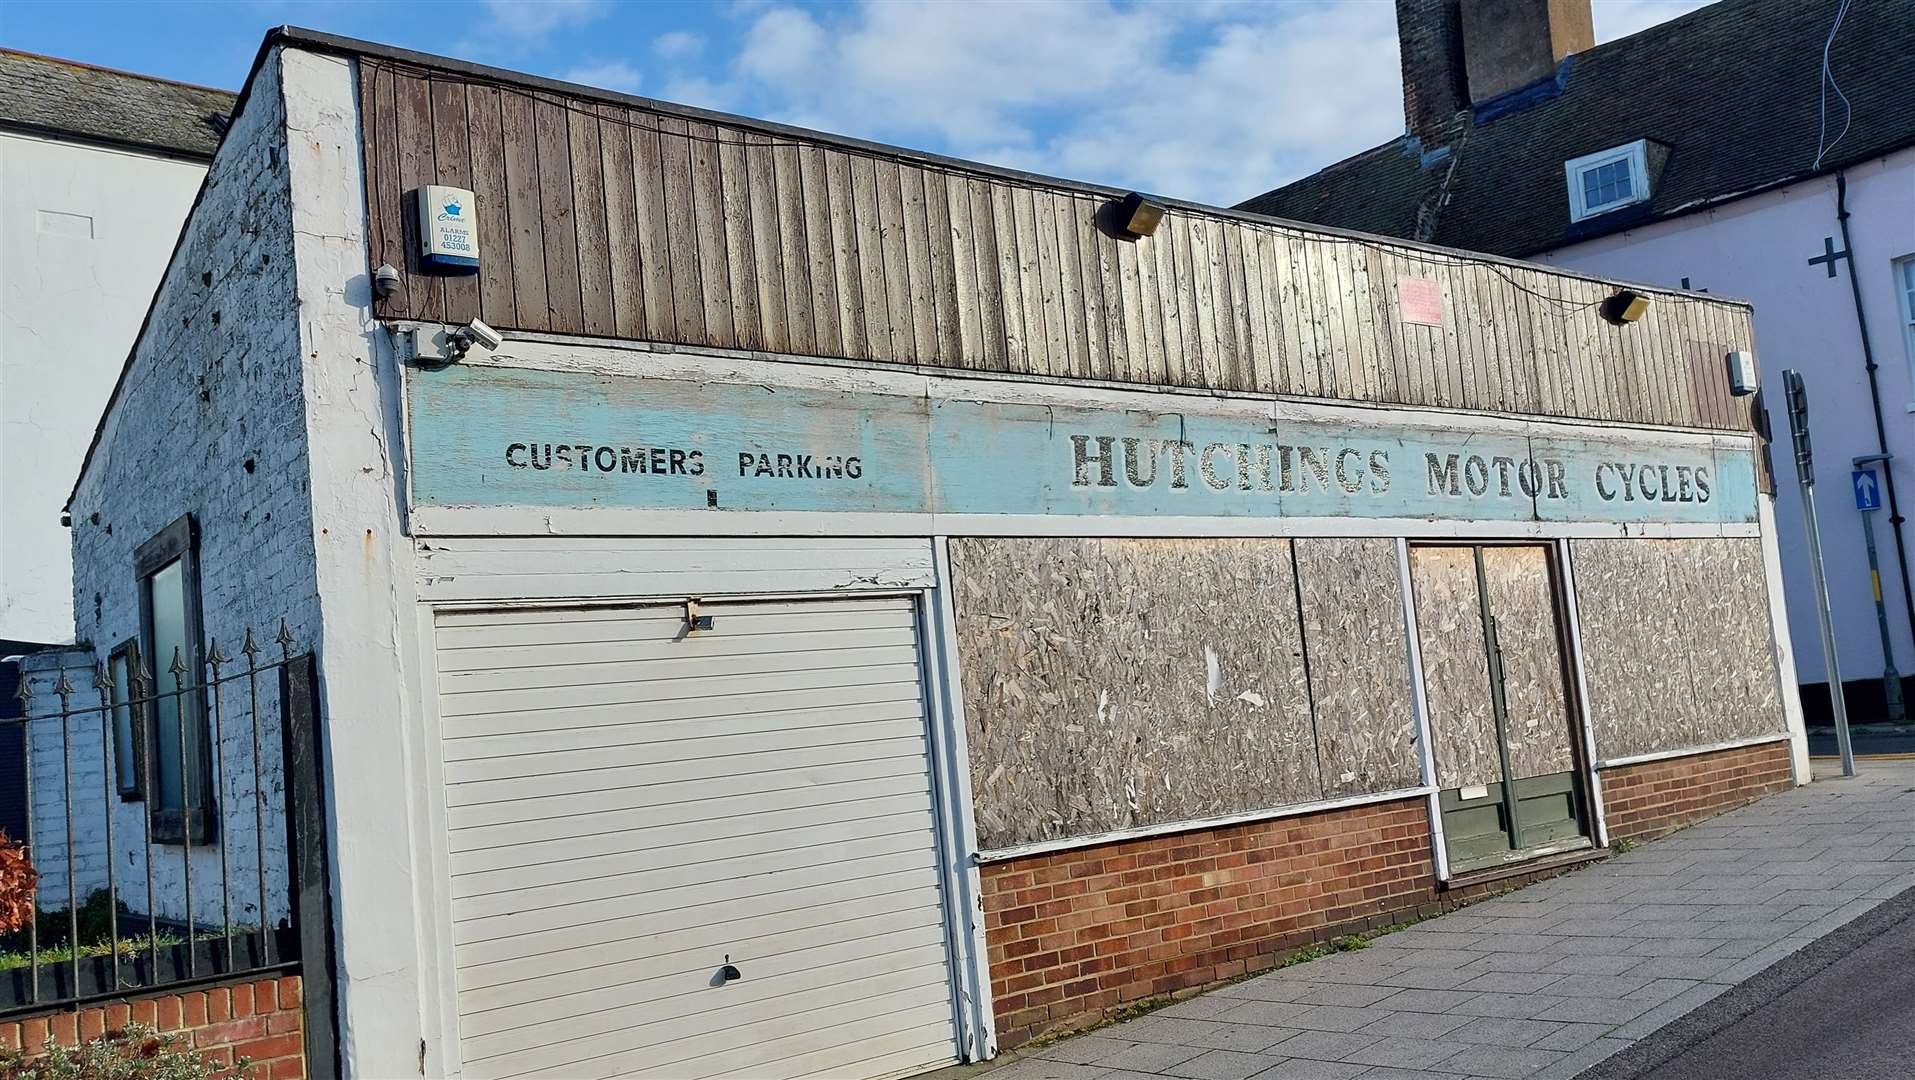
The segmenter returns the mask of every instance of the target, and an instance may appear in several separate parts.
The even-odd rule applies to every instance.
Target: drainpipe
[[[1877,373],[1878,366],[1873,353],[1856,270],[1857,261],[1849,226],[1849,212],[1846,207],[1846,174],[1839,171],[1836,175],[1837,189],[1837,216],[1843,241],[1854,306],[1872,401],[1874,421],[1878,439],[1878,452],[1883,455],[1882,470],[1890,522],[1894,537],[1905,609],[1912,635],[1915,636],[1915,594],[1911,593],[1906,546],[1903,528],[1904,518],[1899,509],[1894,478],[1894,463],[1889,457],[1882,404]]]

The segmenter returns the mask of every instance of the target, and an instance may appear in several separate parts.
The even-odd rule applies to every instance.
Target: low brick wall
[[[0,1046],[38,1051],[53,1043],[71,1047],[137,1020],[165,1032],[179,1033],[208,1059],[227,1065],[242,1056],[253,1060],[249,1080],[300,1080],[305,1074],[301,979],[295,975],[274,979],[255,979],[184,991],[136,997],[0,1023]]]
[[[1468,898],[1470,890],[1436,893],[1425,799],[1414,798],[1322,813],[1137,839],[989,864],[981,876],[998,1043],[1008,1049],[1046,1032],[1086,1026],[1128,1003],[1266,969],[1286,956],[1317,941],[1426,914]]]
[[[1785,740],[1753,746],[1686,756],[1604,770],[1601,779],[1605,821],[1612,839],[1651,839],[1792,787],[1790,743]]]

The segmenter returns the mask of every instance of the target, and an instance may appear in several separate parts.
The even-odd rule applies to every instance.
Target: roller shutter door
[[[714,628],[687,637],[682,605],[441,613],[436,639],[461,1049],[466,1077],[897,1076],[947,1064],[958,1058],[913,601],[877,599],[707,604]]]

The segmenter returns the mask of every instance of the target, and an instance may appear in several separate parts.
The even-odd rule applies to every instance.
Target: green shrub
[[[241,1074],[252,1062],[240,1058],[231,1066],[218,1065],[203,1058],[175,1034],[162,1034],[147,1025],[131,1023],[121,1030],[104,1034],[74,1049],[50,1044],[42,1057],[30,1057],[22,1051],[0,1049],[0,1076],[13,1080],[208,1080]]]

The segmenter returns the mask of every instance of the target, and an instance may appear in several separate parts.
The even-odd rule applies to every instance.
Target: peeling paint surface
[[[1392,539],[1323,538],[1294,540],[1305,639],[1308,648],[1310,688],[1316,711],[1317,731],[1326,798],[1414,787],[1419,782],[1396,546]]]
[[[1758,539],[1668,539],[1572,541],[1571,552],[1593,725],[1599,756],[1608,759],[1695,747],[1786,731]]]
[[[1136,394],[1124,407],[1089,407],[976,397],[937,397],[758,383],[649,379],[571,371],[463,364],[420,374],[407,381],[412,496],[418,506],[1153,516],[1410,518],[1526,522],[1746,524],[1755,520],[1754,462],[1746,442],[1710,442],[1639,432],[1600,438],[1469,432],[1421,419],[1272,418],[1264,401],[1224,401],[1166,413],[1159,398]]]
[[[1269,539],[1066,539],[952,538],[950,553],[977,829],[982,848],[994,848],[1307,802],[1324,797],[1313,737],[1289,542]]]

